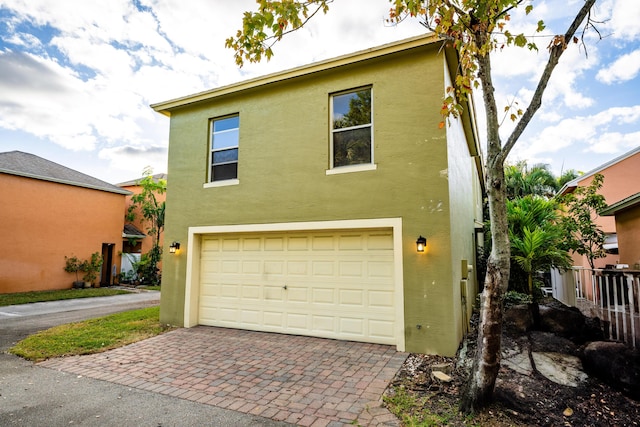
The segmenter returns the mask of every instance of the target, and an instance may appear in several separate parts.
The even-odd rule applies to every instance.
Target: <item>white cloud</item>
[[[640,2],[636,0],[608,0],[596,5],[594,12],[594,19],[603,23],[598,25],[606,34],[610,34],[613,38],[628,42],[636,40],[640,37],[640,27],[639,23],[640,15]]]
[[[636,128],[640,123],[640,104],[630,107],[617,107],[604,110],[593,115],[568,118],[562,120],[553,126],[549,126],[533,136],[529,136],[520,147],[514,150],[514,156],[525,158],[537,158],[542,156],[546,153],[554,153],[568,147],[586,147],[585,151],[601,153],[618,153],[627,148],[637,146],[640,142],[640,132],[636,131],[625,133],[621,131],[625,125],[633,124]]]
[[[623,134],[619,132],[609,132],[600,134],[596,140],[589,141],[589,145],[586,151],[601,154],[615,154],[626,151],[639,145],[640,137],[640,131],[626,134]]]
[[[597,73],[596,78],[600,81],[606,84],[628,81],[637,77],[640,72],[640,49],[622,55],[607,67],[602,69]]]

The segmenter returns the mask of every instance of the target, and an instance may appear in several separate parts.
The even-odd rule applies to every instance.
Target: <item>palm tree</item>
[[[533,296],[533,273],[537,271],[555,267],[564,269],[568,269],[571,265],[571,258],[567,252],[555,246],[559,237],[553,229],[549,230],[545,230],[540,228],[529,229],[529,227],[524,227],[522,236],[511,236],[511,242],[512,258],[523,271],[527,274],[529,295]]]
[[[533,276],[536,271],[545,270],[551,267],[566,269],[571,266],[571,259],[566,248],[558,211],[559,205],[555,199],[548,200],[538,196],[529,195],[524,197],[507,201],[507,211],[511,249],[513,274],[511,275],[509,287],[514,290],[522,289],[521,282],[526,275],[528,292],[533,296]]]
[[[505,166],[505,180],[507,196],[508,200],[524,197],[528,195],[535,195],[547,198],[553,197],[559,188],[559,182],[549,169],[549,165],[545,164],[538,164],[528,167],[526,161],[519,161],[519,162]]]

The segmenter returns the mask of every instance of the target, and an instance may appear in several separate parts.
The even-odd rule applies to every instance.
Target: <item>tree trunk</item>
[[[492,247],[488,261],[484,289],[481,296],[481,306],[476,355],[471,372],[461,399],[460,408],[463,413],[473,413],[490,403],[500,366],[502,317],[502,297],[507,288],[510,270],[510,245],[508,233],[504,168],[504,156],[499,135],[498,113],[494,95],[494,88],[492,83],[490,58],[487,54],[478,58],[478,77],[482,84],[487,121],[487,155],[486,184],[491,225]],[[476,33],[476,43],[481,47],[485,41],[486,34]]]

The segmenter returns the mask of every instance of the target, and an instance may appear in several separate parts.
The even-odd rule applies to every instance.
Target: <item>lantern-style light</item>
[[[417,248],[417,252],[424,252],[426,247],[427,241],[428,240],[424,237],[420,235],[416,242]]]
[[[173,241],[169,247],[169,252],[175,254],[180,248],[180,243],[176,241]]]

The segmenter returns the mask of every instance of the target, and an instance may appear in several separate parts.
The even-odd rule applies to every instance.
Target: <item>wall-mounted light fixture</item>
[[[172,253],[176,253],[180,248],[180,243],[176,241],[173,241],[169,247],[169,252]]]
[[[424,252],[426,247],[427,241],[428,240],[424,237],[420,235],[416,242],[417,248],[417,252]]]

